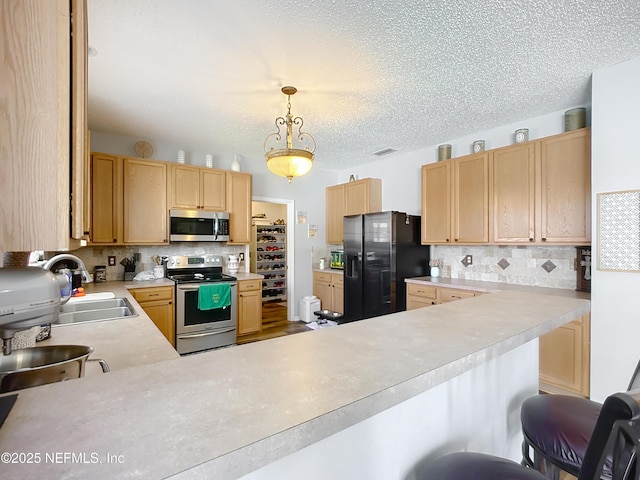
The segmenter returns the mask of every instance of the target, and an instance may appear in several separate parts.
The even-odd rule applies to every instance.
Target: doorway
[[[252,203],[252,242],[250,250],[250,271],[264,276],[262,283],[262,322],[263,328],[274,327],[286,324],[293,315],[294,283],[293,279],[294,265],[294,204],[293,200],[262,197],[254,197]]]

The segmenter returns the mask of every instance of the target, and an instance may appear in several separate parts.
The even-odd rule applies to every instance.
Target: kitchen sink
[[[94,300],[62,305],[58,319],[54,324],[59,325],[93,322],[109,320],[137,315],[130,303],[126,298],[110,298],[112,299]]]
[[[110,299],[94,300],[75,303],[68,303],[61,306],[60,313],[76,312],[80,311],[106,309],[120,307],[126,307],[131,309],[131,306],[127,299],[123,298],[112,298]]]

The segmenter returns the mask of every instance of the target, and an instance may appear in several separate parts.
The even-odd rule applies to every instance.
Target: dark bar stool
[[[578,476],[578,480],[600,480],[607,456],[611,457],[612,473],[612,480],[636,480],[640,478],[640,470],[638,466],[638,453],[640,433],[640,389],[625,393],[617,393],[607,397],[603,405],[585,454],[584,460]],[[540,472],[512,461],[485,454],[465,452],[458,452],[441,457],[426,466],[418,476],[418,480],[543,480],[547,478]]]
[[[524,439],[522,446],[523,457],[522,464],[545,473],[548,478],[558,480],[562,471],[577,477],[586,453],[588,443],[603,405],[584,398],[562,395],[542,394],[526,399],[521,408],[521,420]],[[627,391],[640,387],[640,361],[631,379]],[[604,466],[604,474],[611,477],[611,459],[607,459]]]

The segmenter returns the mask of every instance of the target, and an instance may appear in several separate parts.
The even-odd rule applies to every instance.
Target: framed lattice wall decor
[[[598,193],[598,237],[597,266],[598,270],[629,272],[640,272],[640,190]]]

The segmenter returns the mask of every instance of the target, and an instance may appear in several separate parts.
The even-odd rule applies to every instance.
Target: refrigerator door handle
[[[354,273],[355,267],[354,269],[355,264],[357,261],[357,257],[354,255],[349,255],[347,256],[347,260],[345,263],[345,277],[348,278],[354,278],[353,271]]]

